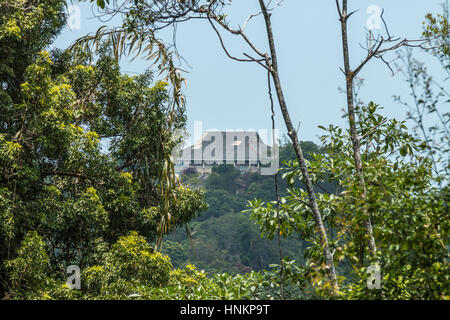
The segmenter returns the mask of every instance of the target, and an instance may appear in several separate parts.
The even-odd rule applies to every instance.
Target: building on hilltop
[[[198,141],[193,145],[183,149],[177,154],[175,161],[175,171],[178,173],[188,168],[194,168],[200,173],[210,173],[213,166],[223,164],[232,164],[241,171],[250,172],[258,172],[260,168],[269,165],[274,160],[271,156],[272,148],[264,143],[258,132],[254,131],[206,131]]]

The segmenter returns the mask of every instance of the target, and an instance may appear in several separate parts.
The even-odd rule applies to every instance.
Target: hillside
[[[193,264],[209,273],[246,273],[252,270],[258,271],[268,269],[271,264],[279,264],[280,258],[280,249],[277,236],[272,240],[261,238],[259,227],[251,220],[246,212],[248,200],[259,199],[266,202],[276,200],[274,176],[264,176],[257,173],[251,173],[241,172],[232,165],[221,165],[213,167],[211,175],[201,175],[194,170],[188,169],[183,172],[181,176],[183,183],[195,188],[203,188],[205,192],[205,201],[208,205],[208,209],[202,212],[184,228],[179,228],[172,234],[165,237],[162,251],[170,256],[175,267],[183,267],[188,263]],[[307,244],[296,236],[285,238],[281,237],[281,254],[302,263]],[[295,156],[292,144],[284,142],[280,148],[280,166],[285,161],[293,160]],[[307,154],[320,151],[318,146],[311,142],[303,142],[302,146]],[[279,188],[281,197],[286,193],[286,180],[279,178]]]

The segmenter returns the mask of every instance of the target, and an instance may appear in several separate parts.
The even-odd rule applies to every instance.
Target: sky
[[[347,128],[347,122],[341,117],[346,106],[345,97],[337,88],[345,86],[345,79],[340,69],[343,64],[340,25],[334,0],[285,0],[272,12],[272,22],[278,55],[280,77],[288,107],[294,126],[299,126],[299,140],[319,142],[319,136],[324,132],[317,126],[340,125]],[[186,97],[187,129],[193,135],[195,121],[202,121],[203,130],[216,129],[271,130],[270,104],[267,92],[267,73],[262,67],[254,63],[244,63],[230,60],[223,51],[216,35],[207,22],[198,20],[179,24],[176,31],[177,48],[188,64],[184,62],[179,66],[186,71],[187,86],[184,91]],[[440,13],[442,0],[349,0],[349,11],[358,10],[349,20],[350,57],[352,67],[356,67],[364,57],[365,51],[359,47],[365,43],[368,20],[370,24],[374,13],[370,8],[384,9],[384,16],[391,34],[401,38],[418,39],[422,32],[422,22],[426,13]],[[363,70],[359,76],[365,80],[359,97],[366,102],[372,101],[383,106],[385,115],[401,120],[405,119],[406,108],[393,101],[393,95],[399,95],[407,99],[409,95],[408,87],[401,75],[394,75],[380,60],[372,60]],[[100,26],[107,24],[111,26],[120,23],[119,18],[105,23],[94,17],[91,3],[73,1],[79,10],[80,23],[76,26],[76,10],[72,12],[72,30],[66,26],[51,47],[65,48],[74,42],[77,38],[96,31]],[[258,0],[234,0],[227,16],[233,28],[243,24],[249,15],[258,12]],[[262,51],[268,52],[264,22],[261,15],[248,23],[245,29],[248,36]],[[131,61],[125,57],[120,62],[122,73],[137,74],[151,67],[151,63],[140,58]],[[250,52],[237,37],[224,34],[224,40],[230,52],[237,56]],[[276,102],[276,126],[282,134],[287,132]],[[418,51],[416,56],[428,64],[432,71],[435,62]],[[173,28],[160,34],[161,38],[171,42],[173,36]]]

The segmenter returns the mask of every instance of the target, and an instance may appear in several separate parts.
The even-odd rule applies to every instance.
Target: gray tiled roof
[[[198,141],[193,145],[182,150],[182,153],[178,159],[186,164],[194,161],[194,164],[203,164],[204,161],[206,165],[225,163],[250,164],[257,164],[261,159],[261,155],[266,156],[268,151],[270,152],[270,146],[267,146],[256,131],[206,131]]]

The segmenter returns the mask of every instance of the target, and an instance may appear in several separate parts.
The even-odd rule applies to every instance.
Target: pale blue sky
[[[280,67],[280,73],[289,110],[296,126],[300,120],[299,139],[317,141],[321,132],[317,125],[339,124],[348,125],[341,118],[346,99],[337,89],[344,86],[344,77],[339,69],[342,65],[342,54],[339,22],[334,0],[286,0],[273,13],[273,24]],[[188,82],[185,92],[187,99],[188,130],[192,133],[194,120],[203,120],[203,129],[271,129],[270,108],[267,92],[266,71],[256,64],[235,62],[227,58],[207,21],[192,21],[178,25],[177,32],[177,47],[191,67],[183,66],[188,72],[185,76]],[[440,12],[442,0],[350,0],[349,10],[360,9],[349,21],[352,66],[358,65],[365,52],[358,46],[365,43],[366,22],[369,16],[366,11],[371,4],[385,9],[385,17],[391,34],[404,38],[420,38],[424,14]],[[366,101],[372,100],[384,106],[388,116],[405,119],[406,109],[394,102],[392,96],[398,94],[408,97],[408,87],[400,75],[393,77],[387,67],[380,61],[371,61],[360,75],[366,82],[360,96]],[[80,36],[96,31],[98,27],[104,24],[93,17],[90,3],[73,2],[80,7],[81,23],[79,30],[64,29],[52,47],[65,48]],[[242,24],[248,15],[257,11],[258,0],[235,0],[229,16],[233,25]],[[246,28],[248,35],[263,50],[267,50],[265,29],[261,18],[256,18]],[[131,63],[124,58],[121,64],[122,72],[141,73],[149,66],[149,62],[138,59]],[[224,36],[227,45],[236,56],[242,54],[244,48],[236,37]],[[276,123],[282,134],[286,130],[276,104]],[[172,40],[171,29],[160,36]],[[424,58],[432,68],[434,61]]]

